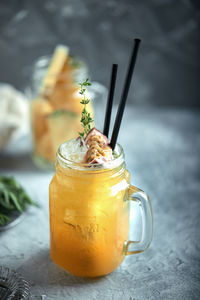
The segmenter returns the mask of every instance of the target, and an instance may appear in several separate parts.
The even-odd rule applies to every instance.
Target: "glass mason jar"
[[[65,70],[58,76],[56,76],[56,85],[53,91],[45,90],[42,95],[40,92],[41,84],[46,74],[50,61],[50,56],[45,56],[38,59],[34,65],[32,78],[31,89],[28,96],[32,99],[31,108],[32,139],[33,149],[33,159],[37,166],[43,169],[53,169],[56,159],[56,152],[60,144],[66,141],[76,137],[79,131],[82,131],[82,127],[80,122],[81,114],[83,107],[80,103],[81,99],[78,83],[84,81],[88,76],[88,69],[85,63],[80,60],[70,56],[71,77]],[[98,83],[93,83],[90,89],[90,93],[95,102],[103,104],[106,97],[106,88]],[[94,116],[95,105],[92,100],[88,105],[88,111]],[[53,76],[49,79],[54,79]]]
[[[80,123],[80,118],[82,109],[82,105],[80,103],[80,96],[78,92],[78,87],[77,83],[88,77],[88,70],[85,63],[71,56],[69,64],[64,67],[61,75],[53,74],[46,80],[55,81],[55,87],[51,90],[46,89],[41,92],[41,86],[44,79],[51,60],[51,56],[45,56],[39,58],[34,65],[33,69],[31,98],[33,99],[31,106],[32,139],[33,143],[33,159],[37,166],[44,169],[52,169],[56,160],[56,152],[59,145],[65,141],[76,137],[78,132],[82,129]],[[93,115],[93,109],[91,105],[89,109]]]
[[[65,143],[58,148],[57,157],[56,172],[50,184],[49,192],[50,202],[50,254],[53,261],[58,265],[74,275],[84,277],[95,277],[107,274],[115,270],[121,263],[126,255],[142,252],[150,245],[152,238],[153,224],[152,211],[150,201],[148,197],[144,192],[130,184],[130,174],[126,169],[122,147],[118,144],[116,148],[117,156],[109,167],[104,169],[99,169],[90,165],[76,163],[65,159],[62,155],[62,149],[65,145]],[[142,227],[142,237],[140,241],[129,241],[129,222],[130,200],[138,202],[141,213],[143,226]],[[128,249],[131,244],[133,249]]]

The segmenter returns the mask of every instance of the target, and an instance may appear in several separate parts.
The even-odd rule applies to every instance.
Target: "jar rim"
[[[42,80],[47,74],[47,70],[51,61],[52,55],[44,55],[39,57],[32,63],[33,82],[38,82]],[[75,56],[79,64],[80,65],[74,66],[72,68],[71,73],[72,77],[77,83],[88,77],[88,69],[87,65],[80,56]],[[72,86],[74,85],[70,83],[65,83],[69,76],[70,75],[65,72],[58,73],[48,74],[48,78],[51,79],[56,78],[62,82],[60,88],[67,89]],[[36,91],[38,88],[38,86],[36,86]],[[70,57],[74,57],[71,54]]]
[[[63,142],[59,147],[56,154],[57,158],[57,162],[61,164],[63,167],[67,167],[73,169],[83,171],[92,171],[90,172],[99,171],[106,171],[117,168],[118,167],[124,163],[124,152],[122,147],[118,142],[116,145],[115,150],[114,148],[115,156],[111,161],[109,161],[102,165],[103,164],[95,163],[93,164],[78,162],[73,161],[68,159],[62,155],[62,148],[68,142]]]
[[[52,55],[48,54],[46,55],[41,56],[34,60],[33,64],[33,68],[34,70],[39,69],[46,69],[48,68],[51,61]],[[74,71],[77,69],[83,68],[87,69],[86,63],[85,63],[81,57],[77,56],[69,55],[70,58],[75,57],[76,57],[77,60],[79,64],[80,65],[76,66],[73,67]],[[52,74],[52,76],[57,76],[56,72],[55,74]],[[63,74],[62,72],[61,74]]]

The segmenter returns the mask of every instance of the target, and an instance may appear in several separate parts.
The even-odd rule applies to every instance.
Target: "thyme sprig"
[[[84,82],[79,84],[80,85],[80,89],[79,94],[83,97],[80,103],[84,105],[84,109],[83,107],[80,123],[81,121],[83,128],[83,132],[79,132],[80,137],[83,139],[84,139],[87,134],[90,130],[91,128],[90,123],[94,122],[93,121],[93,120],[90,113],[87,111],[86,106],[90,101],[90,99],[86,97],[86,95],[85,93],[87,89],[86,88],[87,86],[91,86],[91,82],[90,84],[88,77]]]

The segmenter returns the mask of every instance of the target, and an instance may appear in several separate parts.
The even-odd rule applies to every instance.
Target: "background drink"
[[[51,168],[54,164],[56,160],[56,152],[60,144],[67,140],[69,140],[76,137],[77,133],[82,129],[80,122],[82,107],[80,103],[81,99],[79,92],[79,87],[78,83],[88,76],[88,70],[86,64],[73,56],[69,56],[68,53],[67,47],[61,45],[56,47],[54,54],[51,58],[48,56],[39,58],[34,65],[32,80],[32,95],[31,112],[33,147],[33,157],[36,164],[42,168]],[[93,116],[93,108],[90,103],[88,109]]]

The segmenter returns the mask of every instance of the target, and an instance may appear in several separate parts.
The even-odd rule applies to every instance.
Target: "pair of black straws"
[[[136,61],[138,51],[141,40],[137,38],[136,38],[133,45],[132,52],[130,60],[124,85],[123,90],[116,117],[112,134],[110,145],[112,149],[113,150],[114,150],[116,143],[121,123],[127,98],[130,86],[133,73]],[[107,104],[105,117],[103,134],[107,136],[108,137],[109,132],[110,122],[112,110],[114,94],[115,86],[117,75],[118,64],[113,64],[112,67],[110,85]]]

